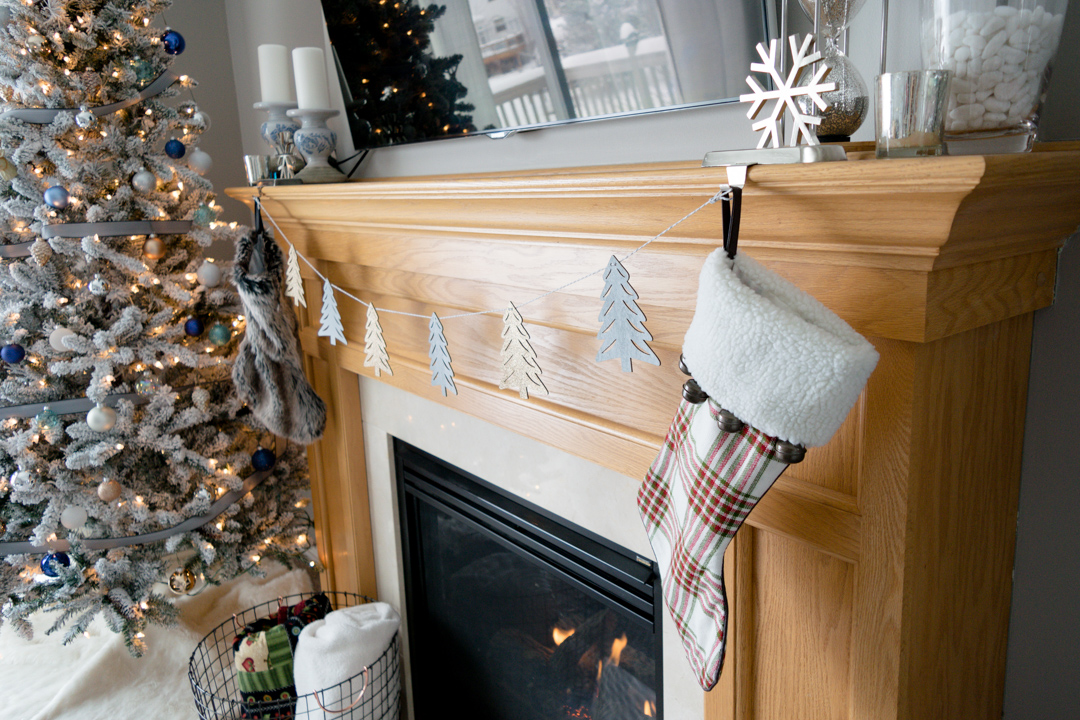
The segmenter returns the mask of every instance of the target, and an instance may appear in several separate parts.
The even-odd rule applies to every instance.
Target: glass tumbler
[[[981,154],[1030,151],[1036,138],[1039,112],[1050,77],[1051,65],[1061,37],[1067,0],[922,0],[923,51],[926,68],[950,70],[952,75],[945,126],[949,154]]]

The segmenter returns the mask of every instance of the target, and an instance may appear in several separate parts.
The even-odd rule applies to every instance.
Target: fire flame
[[[575,629],[571,628],[568,630],[563,630],[555,626],[552,633],[555,644],[557,646],[561,645],[564,641],[575,633]]]
[[[614,640],[612,646],[610,656],[611,661],[617,666],[619,665],[622,651],[624,649],[628,642],[625,632],[621,637]]]
[[[647,700],[644,702],[644,706],[643,710],[646,717],[654,717],[655,705]]]

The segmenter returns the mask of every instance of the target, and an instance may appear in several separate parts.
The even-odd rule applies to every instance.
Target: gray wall
[[[1061,254],[1056,305],[1036,314],[1022,480],[1005,698],[1007,720],[1075,717],[1080,674],[1080,526],[1080,474],[1070,454],[1080,422],[1080,276],[1080,252],[1073,241]],[[745,117],[745,108],[735,105],[553,128],[521,134],[502,140],[473,137],[377,150],[361,170],[368,177],[492,171],[701,158],[708,150],[753,147],[757,141]],[[183,59],[198,53],[206,71],[189,71],[204,82],[198,91],[200,104],[213,114],[214,126],[205,146],[215,157],[214,179],[219,188],[240,182],[240,154],[265,152],[257,130],[263,119],[250,107],[258,98],[256,46],[267,41],[293,46],[325,43],[319,0],[178,0],[169,19],[183,33],[182,16],[198,31],[184,32],[190,46]],[[1045,140],[1080,139],[1080,13],[1080,0],[1072,0],[1044,116]],[[893,1],[890,17],[889,71],[917,67],[919,50],[908,39],[918,37],[918,20],[911,0]],[[880,4],[870,0],[852,26],[850,55],[871,87],[878,69]],[[855,139],[872,139],[868,121]],[[202,33],[207,41],[205,54],[195,49]],[[230,61],[235,78],[235,90],[228,72]],[[211,136],[221,149],[211,150]],[[223,108],[235,99],[234,111]]]

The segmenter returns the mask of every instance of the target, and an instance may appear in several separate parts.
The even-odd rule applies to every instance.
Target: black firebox
[[[413,699],[416,720],[441,720],[447,716],[494,720],[562,720],[566,718],[625,720],[662,716],[662,659],[659,573],[656,564],[401,441],[395,441]]]

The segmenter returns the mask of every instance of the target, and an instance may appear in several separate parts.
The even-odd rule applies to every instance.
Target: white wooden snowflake
[[[747,76],[747,81],[754,93],[740,95],[740,102],[752,102],[747,117],[754,120],[768,100],[776,100],[768,117],[751,124],[754,131],[764,130],[757,147],[762,149],[771,139],[772,147],[780,147],[783,143],[778,122],[786,109],[790,111],[794,125],[790,143],[792,147],[797,146],[800,135],[808,145],[819,145],[815,133],[810,132],[809,126],[821,124],[821,117],[803,113],[794,99],[799,96],[807,96],[820,111],[827,110],[828,104],[821,97],[822,93],[834,91],[838,88],[834,82],[825,83],[821,82],[830,70],[827,66],[821,65],[810,82],[804,85],[798,84],[804,70],[822,58],[819,52],[807,54],[814,40],[813,35],[807,35],[798,47],[796,34],[789,37],[792,56],[792,67],[786,79],[780,75],[777,39],[770,40],[768,52],[762,43],[757,43],[757,51],[763,62],[751,64],[751,71],[766,73],[771,76],[777,89],[769,91],[764,89],[751,74]]]

